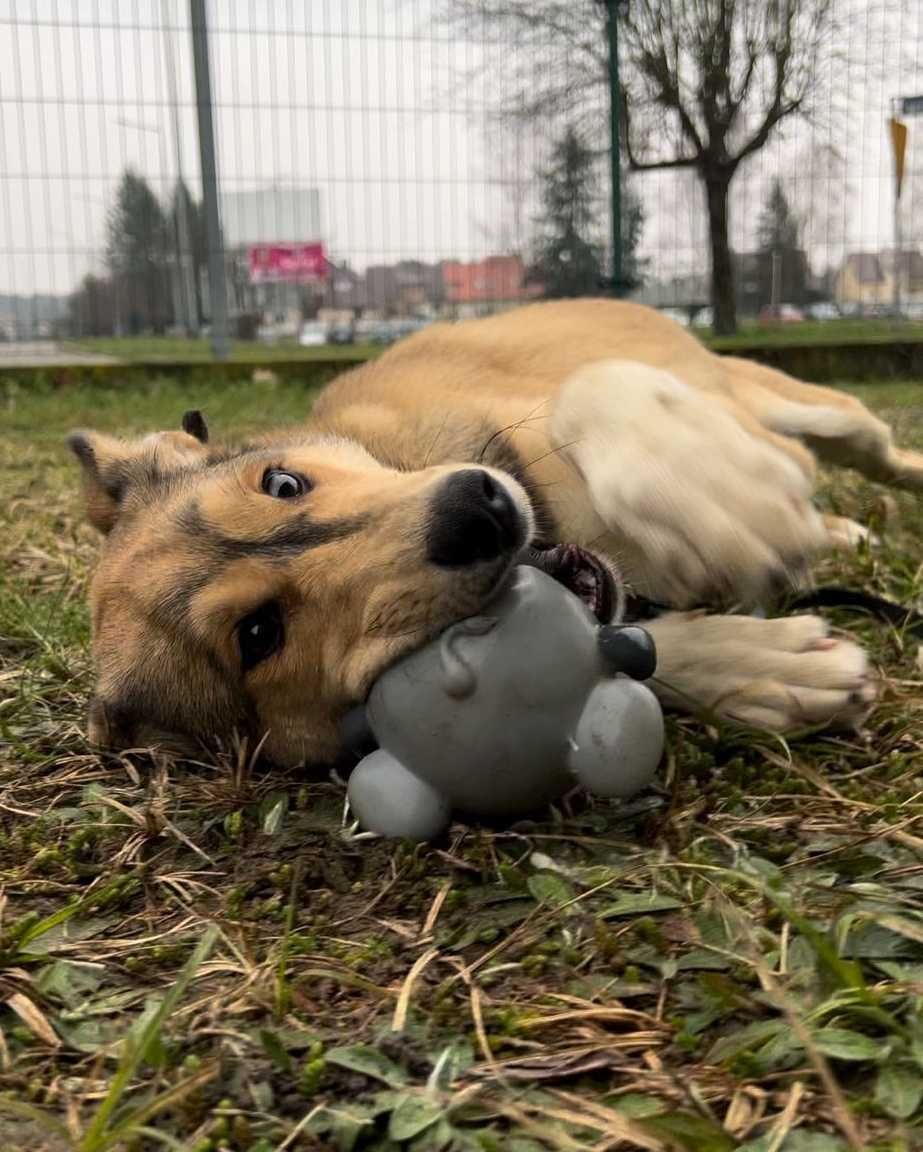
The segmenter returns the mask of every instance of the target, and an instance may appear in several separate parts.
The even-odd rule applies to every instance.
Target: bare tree
[[[712,298],[716,331],[727,334],[736,328],[733,275],[729,238],[729,191],[740,164],[760,150],[785,119],[808,112],[822,51],[832,42],[831,0],[631,0],[619,5],[623,135],[628,161],[634,171],[692,168],[702,181],[707,205],[712,266]],[[506,44],[504,66],[512,77],[511,113],[545,121],[564,114],[579,126],[582,118],[598,112],[607,81],[605,5],[596,0],[444,0],[448,11],[466,30],[480,29],[489,43]]]
[[[626,70],[623,107],[626,148],[631,167],[640,170],[687,167],[696,169],[705,189],[711,247],[714,326],[718,333],[734,332],[736,322],[728,211],[730,185],[742,161],[762,149],[779,123],[804,110],[815,82],[819,55],[831,32],[831,0],[632,0],[622,15],[621,30],[625,54],[632,66]],[[661,114],[660,132],[651,132],[654,110]]]

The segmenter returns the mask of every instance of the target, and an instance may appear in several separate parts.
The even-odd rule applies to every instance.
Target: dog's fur
[[[747,361],[714,355],[672,321],[636,304],[601,301],[540,304],[488,319],[431,327],[338,379],[317,398],[307,424],[233,452],[211,448],[201,421],[191,416],[184,429],[128,442],[79,432],[70,441],[81,462],[89,517],[108,536],[90,596],[98,687],[90,708],[90,738],[125,748],[182,737],[200,740],[244,731],[277,762],[327,761],[338,751],[337,722],[385,666],[453,621],[482,608],[528,535],[545,543],[574,542],[614,561],[635,591],[678,609],[650,623],[659,652],[658,689],[665,700],[780,731],[865,715],[874,696],[863,652],[847,640],[833,640],[815,616],[775,619],[703,614],[692,607],[757,603],[785,580],[799,579],[816,556],[853,526],[824,520],[813,508],[814,455],[899,486],[923,488],[923,456],[894,448],[889,428],[846,394],[808,385]],[[425,542],[448,477],[474,465],[485,468],[517,508],[518,535],[498,557],[451,567],[432,563]],[[249,672],[240,666],[239,622],[268,601],[279,607],[285,644]],[[275,499],[261,489],[267,468],[309,477],[312,490],[297,499]]]

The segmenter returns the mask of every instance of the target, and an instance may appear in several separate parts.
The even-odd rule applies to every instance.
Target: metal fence
[[[700,83],[682,22],[732,5],[683,0],[321,0],[214,0],[206,5],[224,271],[232,337],[269,340],[384,339],[435,316],[476,315],[544,295],[603,292],[613,269],[607,13],[619,16],[621,74],[634,122],[620,125],[636,162],[655,163],[685,155],[678,115],[644,95],[645,14],[670,12],[687,40],[672,45],[684,85]],[[0,0],[0,357],[118,353],[120,338],[159,339],[206,332],[212,316],[189,0]],[[742,160],[730,187],[728,236],[738,317],[788,318],[886,314],[897,303],[909,318],[923,315],[923,117],[910,98],[923,95],[923,6],[916,0],[739,0],[757,28],[770,8],[794,8],[798,46],[824,21],[801,108],[769,131],[767,142]],[[694,165],[637,171],[621,153],[622,237],[634,297],[709,324],[713,228],[702,170]],[[773,98],[771,68],[757,60],[752,91],[733,130],[741,142],[757,131]],[[888,120],[895,112],[908,128],[902,195],[895,213],[894,155]],[[740,81],[746,37],[738,37],[723,68]]]

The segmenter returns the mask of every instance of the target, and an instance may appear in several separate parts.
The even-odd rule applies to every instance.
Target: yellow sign
[[[904,172],[907,137],[907,125],[893,116],[890,121],[891,136],[895,161],[896,196],[900,199]]]

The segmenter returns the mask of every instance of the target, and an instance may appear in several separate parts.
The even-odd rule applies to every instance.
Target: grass
[[[701,329],[693,329],[706,343],[724,350],[760,345],[834,344],[870,341],[884,343],[897,339],[923,340],[923,323],[916,321],[895,321],[883,318],[870,320],[851,319],[783,325],[743,324],[734,337],[716,338]],[[123,338],[96,338],[70,342],[66,346],[78,351],[97,352],[130,362],[211,361],[211,347],[206,339],[127,337]],[[247,362],[270,362],[276,360],[333,360],[371,357],[381,352],[381,346],[366,344],[343,346],[302,347],[292,340],[270,345],[253,342],[235,341],[232,346],[231,359]]]
[[[885,318],[873,319],[842,319],[827,321],[806,321],[795,324],[763,324],[743,323],[733,337],[707,337],[706,342],[721,350],[764,345],[830,345],[856,343],[888,343],[895,340],[923,341],[923,322]]]
[[[844,1149],[910,1150],[923,1142],[923,680],[916,642],[867,620],[853,621],[886,678],[883,697],[864,735],[854,739],[817,735],[794,744],[671,720],[664,791],[624,807],[587,800],[505,833],[456,826],[445,845],[418,847],[353,838],[343,829],[341,788],[297,773],[269,773],[240,754],[223,763],[176,765],[155,757],[99,756],[85,744],[82,728],[90,677],[84,592],[98,543],[81,519],[75,471],[61,445],[65,432],[78,423],[125,431],[174,425],[185,407],[203,407],[217,435],[297,418],[308,405],[304,388],[284,382],[183,388],[159,381],[138,389],[13,389],[0,398],[0,1149],[180,1149],[198,1152],[283,1152],[288,1149],[412,1149],[416,1152],[487,1152],[635,1148],[674,1152],[839,1152]],[[825,574],[910,602],[921,595],[921,504],[842,476],[824,494],[829,507],[879,524],[883,545],[831,562]],[[886,385],[863,393],[912,442],[923,445],[923,385]]]

